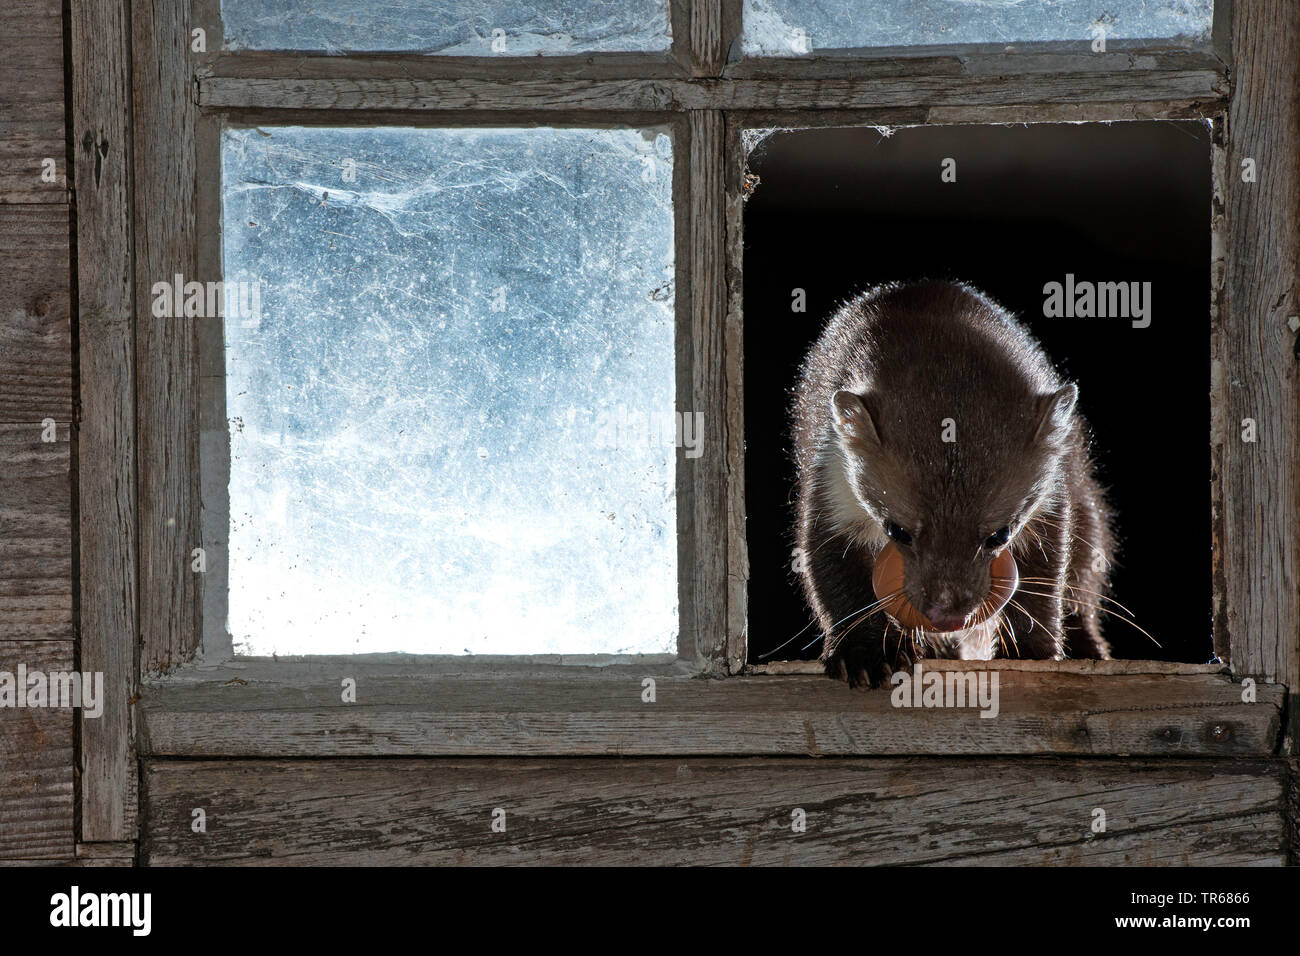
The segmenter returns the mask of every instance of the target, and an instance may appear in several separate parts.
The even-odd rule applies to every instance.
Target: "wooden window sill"
[[[1254,703],[1243,702],[1243,686],[1217,667],[1149,662],[923,662],[928,669],[990,669],[999,675],[999,714],[982,719],[978,708],[895,708],[888,689],[865,692],[810,674],[754,674],[717,680],[685,675],[672,665],[507,669],[494,673],[401,673],[393,666],[332,662],[242,662],[184,672],[145,684],[137,708],[137,747],[142,755],[179,757],[917,755],[1263,756],[1278,753],[1285,688],[1275,684],[1257,684]],[[357,703],[341,703],[341,681],[350,676],[357,680]],[[655,703],[642,702],[644,678],[655,677]]]

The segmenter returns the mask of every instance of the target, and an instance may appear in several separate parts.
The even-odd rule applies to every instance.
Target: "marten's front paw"
[[[840,643],[823,661],[825,672],[830,678],[846,681],[851,688],[877,688],[885,686],[894,671],[880,654],[872,654],[864,643],[844,641]]]

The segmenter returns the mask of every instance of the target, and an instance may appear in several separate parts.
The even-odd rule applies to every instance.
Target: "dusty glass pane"
[[[1212,0],[961,0],[876,0],[867,4],[858,0],[744,0],[742,50],[746,56],[800,56],[816,50],[954,44],[1010,44],[1043,41],[1079,41],[1087,50],[1099,35],[1111,40],[1170,39],[1195,43],[1209,39],[1213,6]]]
[[[310,4],[288,3],[284,0],[222,0],[225,47],[232,50],[317,50],[331,53],[397,51],[447,55],[497,56],[618,51],[657,51],[669,49],[671,37],[667,0],[587,0],[576,4],[568,0],[379,0],[365,3],[354,0],[317,0]]]
[[[226,318],[226,389],[231,447],[228,626],[238,653],[673,653],[677,628],[674,431],[645,424],[672,418],[674,403],[672,144],[663,130],[324,128],[227,129],[222,142],[225,282],[256,282],[261,304],[256,316]]]

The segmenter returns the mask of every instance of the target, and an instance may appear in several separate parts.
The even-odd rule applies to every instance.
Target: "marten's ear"
[[[1063,440],[1068,433],[1078,396],[1077,386],[1071,383],[1051,394],[1038,398],[1037,413],[1038,417],[1034,435],[1034,442],[1041,444],[1056,444]]]
[[[843,439],[879,445],[879,435],[865,396],[860,396],[848,390],[839,390],[833,395],[831,403],[832,420],[836,431]]]

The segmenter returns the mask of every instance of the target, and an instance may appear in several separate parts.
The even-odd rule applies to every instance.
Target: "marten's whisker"
[[[1132,626],[1146,636],[1159,648],[1163,649],[1162,645],[1147,630],[1142,627],[1133,619],[1108,608],[1082,601],[1076,602],[1097,612],[1107,614]],[[1020,589],[1016,593],[1023,593],[1034,596],[1053,597],[1057,595]]]
[[[997,618],[997,622],[999,633],[999,643],[1005,656],[1006,652],[1006,646],[1005,641],[1002,636],[1003,629],[1005,629],[1006,636],[1010,638],[1018,656],[1019,653],[1018,644],[1015,637],[1014,629],[1009,621],[1007,620],[1005,615],[998,614]]]
[[[1123,616],[1118,612],[1087,600],[1073,597],[1062,597],[1063,602],[1071,603],[1088,608],[1105,611],[1119,617]],[[1053,592],[1046,592],[1034,591],[1021,586],[1016,592],[1029,595],[1047,597],[1051,598],[1058,596]],[[1136,619],[1136,615],[1117,602],[1113,602],[1118,606],[1119,610],[1127,614],[1129,618]],[[1037,582],[1031,581],[1026,581],[1031,585]]]
[[[843,640],[852,630],[869,617],[884,609],[875,605],[882,605],[893,597],[891,596],[874,603],[861,610],[861,616],[855,619],[851,625],[836,636],[836,644]],[[817,639],[804,646],[803,650],[809,649],[819,640],[824,639],[825,635],[820,635]],[[846,618],[837,623],[842,623]]]
[[[900,592],[896,592],[858,609],[843,617],[832,626],[831,630],[834,635],[835,628],[855,615],[862,614],[849,628],[835,636],[837,644],[855,627],[864,619],[883,609],[883,605],[892,600]],[[820,640],[824,640],[827,635],[820,633],[817,638],[802,648],[805,652]],[[775,650],[768,654],[775,653]],[[781,650],[780,646],[776,650]]]
[[[759,656],[759,660],[769,657],[783,649],[816,624],[814,620],[773,650]],[[877,601],[851,612],[832,625],[832,630],[855,615],[892,598],[888,597]],[[819,640],[823,639],[824,635],[819,634],[816,640],[811,642],[802,649],[806,650],[812,646]]]
[[[1054,640],[1061,641],[1061,636],[1048,627],[1036,618],[1019,602],[1013,599],[1008,602],[1008,606],[1014,607],[1026,616],[1035,624],[1042,628],[1048,634],[1052,636]],[[1017,593],[1033,594],[1035,592],[1023,592],[1018,590]]]
[[[1064,588],[1068,590],[1091,595],[1099,599],[1113,604],[1130,615],[1136,617],[1131,610],[1114,598],[1096,591],[1076,585],[1066,584]],[[1056,586],[1056,580],[1040,577],[1022,577],[1020,582],[1024,583],[1045,585],[1051,587]]]

